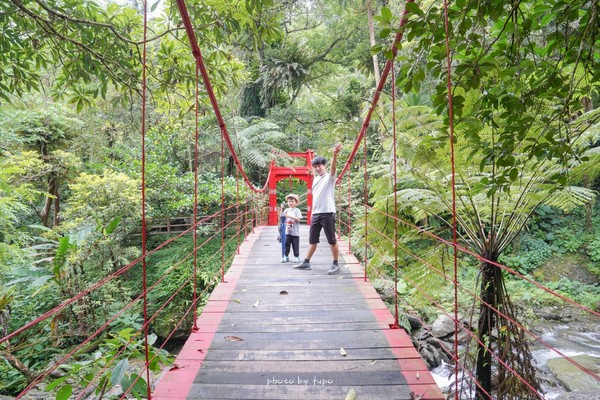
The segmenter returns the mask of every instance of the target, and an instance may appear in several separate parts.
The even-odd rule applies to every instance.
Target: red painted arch
[[[269,189],[269,212],[268,225],[277,225],[279,222],[277,193],[277,183],[284,179],[294,178],[306,182],[307,188],[307,211],[306,220],[309,225],[311,220],[312,200],[312,189],[313,177],[311,173],[312,165],[312,160],[315,153],[309,149],[303,153],[287,153],[292,157],[301,158],[305,158],[305,165],[301,167],[290,167],[276,166],[274,161],[271,161],[268,185]]]

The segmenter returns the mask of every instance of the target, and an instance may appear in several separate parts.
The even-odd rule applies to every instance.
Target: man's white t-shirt
[[[329,173],[325,173],[314,177],[312,190],[313,198],[312,214],[329,213],[335,213],[336,211],[334,197],[334,190],[337,177],[333,176]]]

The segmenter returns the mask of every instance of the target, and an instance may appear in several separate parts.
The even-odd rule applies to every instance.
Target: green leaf
[[[64,386],[57,392],[56,396],[56,400],[68,400],[69,398],[72,394],[72,385],[68,384]]]
[[[391,33],[391,29],[387,28],[384,29],[380,31],[382,32],[379,33],[379,37],[382,39],[386,38]]]
[[[105,229],[105,233],[106,235],[110,235],[116,228],[120,222],[122,218],[121,216],[118,216],[109,223]]]
[[[121,384],[122,381],[125,376],[125,372],[127,371],[129,364],[127,359],[123,359],[118,362],[112,370],[111,372],[110,383],[112,387]]]
[[[67,253],[70,247],[70,240],[69,236],[63,236],[59,241],[59,245],[57,250],[53,261],[54,265],[54,271],[55,276],[58,276],[62,267],[65,265],[67,257]]]
[[[381,44],[376,44],[370,50],[372,55],[377,54],[382,51],[383,47],[383,45]]]
[[[388,7],[382,7],[381,14],[382,17],[384,21],[388,23],[388,24],[391,23],[392,17],[393,16],[392,13]]]
[[[62,377],[57,379],[51,382],[47,385],[46,384],[45,390],[49,392],[50,391],[51,391],[66,380],[68,377],[69,376],[64,376]]]
[[[135,395],[140,396],[144,396],[147,392],[147,385],[145,379],[142,378],[141,375],[132,375],[128,377],[124,377],[122,385],[123,389],[127,390],[133,385],[131,392]],[[135,385],[133,383],[136,378]]]
[[[423,12],[416,3],[412,2],[408,2],[407,4],[406,2],[406,10],[411,13],[414,14],[418,15],[422,17],[424,16],[424,13]]]

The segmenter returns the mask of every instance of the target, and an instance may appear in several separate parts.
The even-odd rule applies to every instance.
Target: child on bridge
[[[288,207],[284,210],[283,214],[285,217],[285,254],[281,262],[288,262],[289,260],[290,247],[292,247],[294,255],[293,262],[299,262],[299,246],[300,232],[299,223],[302,218],[302,214],[301,210],[297,208],[299,201],[299,197],[295,194],[291,193],[286,196]]]

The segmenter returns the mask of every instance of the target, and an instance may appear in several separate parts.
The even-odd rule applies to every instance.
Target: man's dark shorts
[[[336,243],[335,226],[336,213],[321,213],[319,214],[313,214],[312,217],[309,234],[309,244],[316,244],[320,242],[319,238],[320,236],[321,229],[323,229],[326,237],[329,244],[332,245]]]

